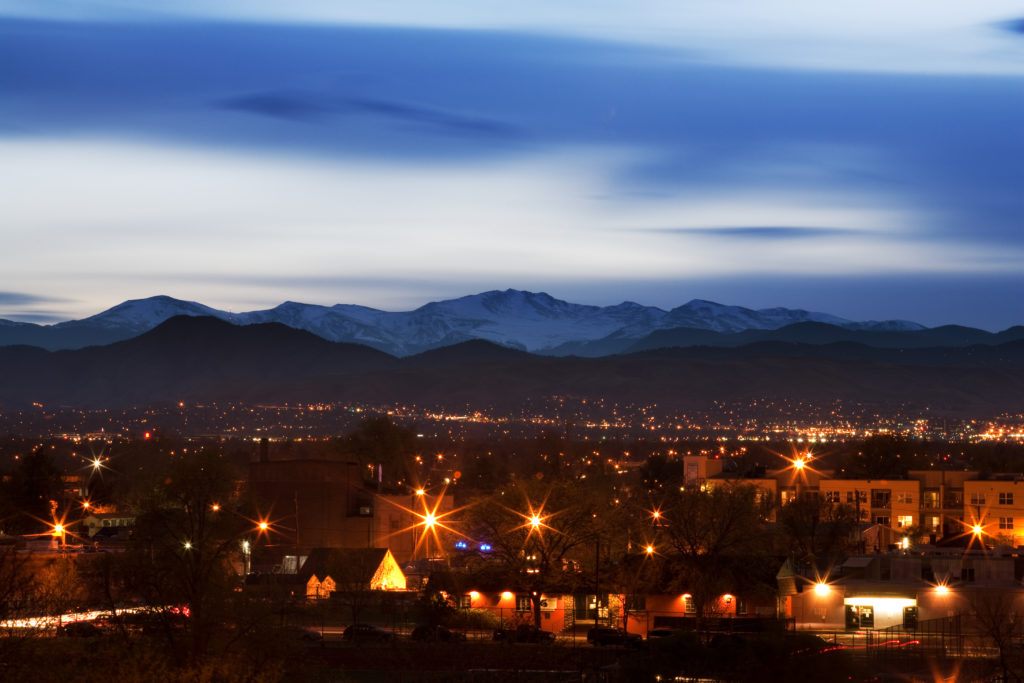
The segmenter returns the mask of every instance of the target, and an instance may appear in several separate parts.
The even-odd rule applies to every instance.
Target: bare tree
[[[6,675],[17,677],[18,667],[26,663],[23,654],[27,641],[39,635],[41,631],[37,629],[24,628],[21,624],[21,620],[40,615],[40,611],[36,601],[38,584],[35,577],[28,567],[26,556],[17,554],[14,544],[0,546],[0,664]]]
[[[665,559],[675,567],[675,587],[690,594],[700,628],[705,617],[714,616],[718,613],[719,595],[733,591],[746,571],[750,558],[766,552],[767,538],[763,525],[763,513],[754,486],[723,484],[712,487],[684,487],[669,493],[663,503],[660,530],[668,546]]]
[[[581,570],[598,547],[600,532],[609,515],[608,503],[568,482],[543,483],[539,480],[526,480],[476,502],[467,515],[473,533],[492,545],[492,562],[497,562],[508,579],[530,595],[533,624],[541,626],[541,594],[557,586],[564,588],[584,584],[587,580]]]
[[[1024,596],[1004,589],[990,588],[979,588],[964,591],[965,599],[975,625],[980,634],[997,650],[1003,681],[1024,680],[1024,664],[1021,660],[1021,654],[1017,650],[1024,636]]]

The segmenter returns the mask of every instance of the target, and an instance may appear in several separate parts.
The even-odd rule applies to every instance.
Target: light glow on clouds
[[[507,282],[556,277],[570,281],[599,273],[608,281],[629,280],[641,269],[651,280],[730,275],[838,275],[868,272],[906,273],[969,270],[996,254],[921,240],[916,227],[923,217],[884,198],[835,190],[830,194],[723,187],[700,198],[681,195],[618,201],[610,211],[606,198],[620,165],[630,160],[630,153],[612,149],[568,149],[536,157],[455,165],[441,165],[344,160],[310,163],[308,159],[92,139],[0,140],[0,175],[6,178],[5,223],[10,236],[0,262],[7,277],[30,291],[71,291],[84,302],[107,296],[113,283],[138,280],[150,290],[217,306],[237,305],[237,296],[269,307],[286,298],[313,303],[381,303],[359,299],[384,272],[409,281],[454,283]],[[774,225],[835,228],[836,234],[799,240],[734,240],[728,227]],[[387,300],[392,306],[413,307],[423,303],[423,290]],[[340,277],[351,284],[325,291],[316,281],[336,283]],[[210,282],[226,284],[211,298]],[[41,243],[46,245],[46,259],[36,257]],[[74,312],[82,316],[97,312],[93,307]]]

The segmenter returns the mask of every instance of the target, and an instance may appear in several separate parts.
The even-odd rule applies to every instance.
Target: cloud
[[[723,226],[725,227],[687,228],[679,228],[651,229],[656,232],[673,233],[681,235],[703,235],[716,237],[744,239],[748,238],[776,240],[780,239],[787,240],[792,239],[846,236],[855,233],[864,234],[865,231],[842,228],[791,226]]]
[[[308,121],[321,118],[332,109],[307,97],[276,93],[258,93],[220,101],[217,105],[226,109],[245,111],[288,121]]]
[[[444,132],[506,138],[518,136],[520,132],[517,127],[489,118],[468,116],[440,109],[413,105],[398,101],[356,97],[333,97],[321,94],[293,94],[267,92],[226,99],[217,104],[223,108],[250,112],[282,120],[306,122],[327,122],[330,116],[363,115],[422,126]]]
[[[22,306],[33,305],[43,303],[66,302],[67,299],[56,298],[47,296],[18,292],[14,292],[0,291],[0,305],[7,306]]]
[[[1020,18],[997,23],[999,24],[996,25],[1005,30],[1013,33],[1024,34],[1024,18]]]

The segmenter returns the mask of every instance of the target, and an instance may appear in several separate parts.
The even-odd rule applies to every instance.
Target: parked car
[[[393,632],[381,628],[370,624],[356,623],[346,628],[343,634],[343,640],[359,642],[388,642],[394,640],[395,637]]]
[[[609,627],[597,626],[589,630],[587,636],[587,641],[596,646],[601,646],[620,645],[624,646],[637,647],[642,644],[642,636],[628,632],[622,629]]]
[[[648,640],[657,639],[664,639],[676,636],[680,631],[676,629],[660,627],[649,630],[647,636]]]
[[[453,631],[442,625],[420,625],[413,629],[411,636],[412,640],[425,641],[432,641],[449,642],[462,641],[466,640],[466,634],[458,631]]]
[[[103,629],[99,626],[89,621],[75,621],[61,625],[58,629],[58,634],[63,636],[78,637],[95,637],[103,634]]]
[[[542,630],[535,626],[527,624],[521,624],[512,629],[499,629],[494,631],[494,640],[516,643],[553,643],[555,640],[555,634],[551,632]]]

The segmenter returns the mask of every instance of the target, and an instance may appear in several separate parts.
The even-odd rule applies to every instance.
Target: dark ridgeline
[[[55,352],[24,346],[0,347],[0,404],[12,407],[34,402],[79,407],[117,407],[185,401],[355,401],[410,402],[463,406],[476,403],[513,407],[528,398],[554,394],[656,403],[666,409],[702,407],[714,400],[742,400],[767,396],[809,401],[850,400],[878,406],[927,405],[938,415],[969,416],[1024,409],[1024,341],[956,348],[884,349],[846,342],[820,345],[762,342],[734,348],[667,348],[599,358],[539,356],[475,340],[401,359],[364,346],[333,342],[275,323],[239,326],[208,317],[177,317],[138,337],[106,346]]]

